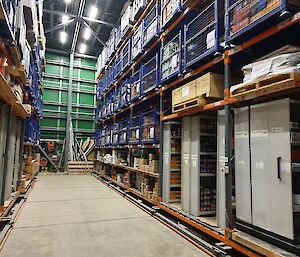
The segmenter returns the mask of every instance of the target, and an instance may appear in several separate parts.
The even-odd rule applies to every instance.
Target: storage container
[[[104,145],[107,146],[111,145],[112,143],[112,128],[113,128],[111,124],[109,124],[104,127],[105,133],[105,138]]]
[[[126,34],[129,29],[131,28],[133,19],[132,16],[132,6],[130,5],[128,5],[125,11],[121,17],[121,32],[122,36]]]
[[[144,18],[142,23],[143,25],[143,46],[146,46],[150,41],[151,43],[152,39],[159,35],[159,20],[158,3],[157,3]]]
[[[121,31],[121,24],[119,23],[116,28],[115,33],[115,42],[116,50],[117,48],[120,44],[122,42],[121,40],[122,36]]]
[[[102,131],[101,129],[96,131],[95,130],[94,137],[95,147],[101,147],[102,143]]]
[[[141,85],[141,74],[142,76],[141,68],[138,68],[133,74],[130,79],[130,101],[133,101],[141,96],[141,90],[142,92]]]
[[[134,60],[142,53],[142,37],[143,33],[142,30],[142,24],[140,24],[138,28],[134,32],[132,36],[132,44],[131,59]]]
[[[131,41],[130,39],[128,40],[127,41],[123,47],[121,51],[122,65],[122,71],[129,66],[131,58]]]
[[[159,84],[159,53],[156,52],[149,55],[149,56],[146,60],[146,61],[142,66],[142,93],[143,95],[147,93],[158,86]]]
[[[114,79],[118,78],[120,76],[122,68],[122,61],[121,54],[117,54],[114,64]]]
[[[120,104],[121,94],[121,85],[118,85],[116,88],[114,99],[114,109],[115,111],[119,111],[121,108]]]
[[[281,21],[280,15],[285,13],[286,11],[293,12],[298,12],[300,9],[300,2],[292,0],[261,0],[257,1],[249,0],[226,0],[226,43],[240,43],[248,39],[263,30],[275,23]]]
[[[182,46],[181,30],[171,38],[168,40],[166,42],[161,48],[161,54],[160,58],[161,60],[160,64],[161,72],[161,82],[164,82],[174,77],[180,73],[181,71],[181,44]]]
[[[158,143],[159,139],[159,111],[155,109],[153,110],[152,110],[142,114],[141,121],[141,143],[148,144],[154,144]]]
[[[184,60],[185,68],[189,68],[194,64],[202,61],[210,56],[213,57],[217,53],[221,51],[220,43],[223,30],[223,21],[224,17],[221,15],[223,12],[223,4],[220,3],[223,1],[215,0],[206,2],[203,11],[195,18],[188,24],[184,26]]]
[[[146,8],[147,4],[147,1],[145,0],[133,0],[133,4],[132,13],[133,20],[137,21],[140,16],[145,8]]]
[[[114,68],[113,64],[111,65],[107,68],[107,77],[106,90],[110,88],[113,85],[114,81]]]
[[[115,94],[114,90],[112,90],[106,95],[105,104],[105,111],[106,109],[105,115],[107,116],[113,114],[114,110],[114,100]]]
[[[129,119],[126,119],[120,122],[119,123],[119,144],[123,144],[123,145],[128,143],[128,135],[129,123]]]
[[[181,11],[182,6],[181,5],[181,0],[161,0],[161,27],[164,28],[172,19],[175,15],[177,13],[180,11]]]
[[[140,135],[141,137],[140,128],[140,115],[136,115],[136,116],[131,117],[129,123],[129,128],[128,143],[131,144],[139,144],[140,142]]]
[[[110,36],[107,42],[107,55],[109,59],[114,53],[115,49],[115,29],[112,29]]]
[[[124,79],[126,80],[121,81],[121,86],[120,84],[121,89],[120,102],[120,108],[124,108],[123,107],[128,105],[130,102],[130,84],[129,79]]]

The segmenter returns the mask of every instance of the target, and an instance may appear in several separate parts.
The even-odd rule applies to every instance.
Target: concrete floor
[[[208,256],[193,245],[134,205],[90,175],[40,175],[9,237],[0,253],[0,257],[36,257],[136,257],[185,257]]]

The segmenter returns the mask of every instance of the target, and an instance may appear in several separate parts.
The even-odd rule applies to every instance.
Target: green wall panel
[[[62,128],[66,128],[66,119],[60,119],[60,123],[59,127]]]
[[[52,64],[47,64],[46,67],[45,73],[48,74],[59,76],[60,76],[60,66]]]
[[[82,129],[86,129],[93,130],[93,122],[91,121],[78,121],[78,128]]]
[[[41,125],[42,127],[55,128],[57,127],[57,124],[58,120],[54,118],[43,118],[41,121]]]
[[[86,70],[81,70],[80,77],[82,79],[96,80],[95,79],[95,73],[94,71]]]
[[[44,104],[44,111],[58,111],[59,107],[59,106],[48,105]]]
[[[44,89],[43,96],[43,100],[46,101],[50,101],[54,102],[52,101],[58,102],[59,100],[59,91],[56,90]]]
[[[62,71],[63,77],[69,77],[69,68],[64,66],[63,69],[63,73]]]
[[[94,96],[90,94],[88,94],[80,93],[79,96],[79,102],[80,104],[89,105],[93,105],[94,103]]]
[[[95,68],[96,64],[95,66],[95,61],[94,60],[86,59],[81,59],[81,65]]]

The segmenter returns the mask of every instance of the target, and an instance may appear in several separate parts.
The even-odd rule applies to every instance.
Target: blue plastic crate
[[[120,121],[119,124],[119,144],[124,145],[128,143],[128,133],[129,125],[129,121],[127,118],[126,120]]]
[[[138,56],[142,54],[143,46],[142,37],[143,39],[143,27],[141,23],[140,25],[133,34],[131,40],[132,43],[131,48],[131,60],[135,60]]]
[[[226,33],[225,40],[227,45],[231,43],[235,44],[244,42],[251,37],[256,35],[261,31],[265,30],[269,27],[281,21],[284,16],[280,17],[288,12],[294,13],[300,11],[300,2],[295,1],[283,0],[261,0],[257,1],[245,0],[226,0],[225,3],[225,21]]]
[[[159,142],[159,116],[160,118],[158,109],[153,109],[153,110],[143,113],[141,119],[141,143],[146,144],[155,144]]]
[[[121,73],[122,69],[122,59],[120,54],[119,53],[116,57],[114,64],[114,77],[115,79],[119,77]]]
[[[141,124],[140,115],[136,115],[136,116],[131,117],[129,121],[128,140],[128,144],[139,144],[140,142],[140,138],[141,134],[140,132],[141,128],[140,126]]]
[[[125,44],[122,49],[121,52],[122,62],[122,66],[121,70],[124,71],[124,69],[128,67],[130,63],[131,59],[131,40],[129,39]]]
[[[105,146],[110,146],[112,143],[112,134],[113,128],[111,124],[109,124],[105,126],[104,129],[105,132],[104,143]]]
[[[101,147],[102,143],[102,131],[101,129],[96,131],[95,130],[94,137],[95,147]]]
[[[158,36],[160,31],[159,20],[158,1],[156,4],[145,17],[143,20],[142,25],[143,23],[143,47],[144,47],[151,42],[154,38]]]
[[[106,96],[105,101],[104,112],[105,110],[105,116],[108,116],[113,114],[114,110],[114,101],[115,93],[112,89]]]
[[[181,50],[182,40],[182,34],[180,29],[179,32],[169,39],[168,38],[165,44],[161,46],[160,59],[160,82],[164,82],[173,78],[180,74],[182,67],[182,54]]]
[[[120,102],[121,98],[121,85],[118,85],[116,88],[114,99],[114,109],[115,111],[119,111],[121,108]]]
[[[165,28],[176,16],[177,13],[178,15],[181,10],[182,12],[182,9],[181,0],[161,0],[161,28]]]
[[[114,69],[113,65],[110,65],[107,69],[107,78],[106,89],[109,89],[112,85],[114,82]]]
[[[34,144],[38,144],[40,139],[41,131],[40,127],[37,120],[36,116],[33,114],[25,120],[24,137],[24,142]]]
[[[223,5],[220,0],[215,0],[206,2],[202,12],[188,24],[184,26],[184,62],[185,68],[189,68],[194,64],[199,62],[206,58],[215,54],[221,52],[221,48],[220,43],[222,34],[223,22],[223,18],[221,14],[223,9]]]
[[[115,122],[112,128],[112,145],[116,146],[117,144],[118,146],[119,140],[119,124],[116,122]]]
[[[133,74],[130,79],[130,100],[131,102],[137,99],[141,96],[142,89],[141,87],[141,83],[142,73],[141,68],[138,68]]]
[[[121,32],[121,27],[120,22],[119,22],[116,29],[115,37],[115,41],[116,47],[118,47],[122,41],[121,40],[121,35],[122,37]]]
[[[153,89],[158,87],[159,83],[159,53],[154,53],[149,56],[144,64],[143,63],[142,70],[142,93],[143,95],[146,94]]]

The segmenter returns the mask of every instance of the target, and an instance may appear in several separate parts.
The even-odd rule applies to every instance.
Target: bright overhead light
[[[61,31],[60,34],[60,39],[63,44],[67,41],[67,33],[65,31]]]
[[[91,32],[89,28],[85,28],[83,36],[85,40],[88,40],[90,38]]]
[[[62,15],[62,23],[64,24],[68,22],[69,20],[69,16],[67,15]]]
[[[85,53],[87,47],[86,44],[82,43],[80,46],[80,50],[79,48],[80,52],[81,53]]]
[[[91,19],[95,19],[97,15],[98,9],[97,7],[93,5],[94,6],[91,6],[89,10],[89,15],[87,16]]]
[[[68,4],[73,0],[64,0],[66,4]]]

